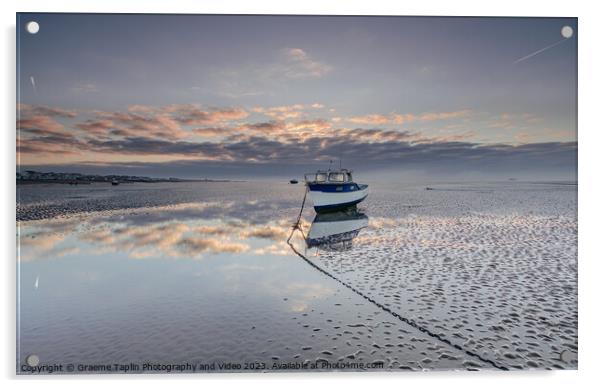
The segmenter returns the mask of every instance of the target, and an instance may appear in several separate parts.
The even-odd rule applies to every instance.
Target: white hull
[[[334,209],[338,207],[350,206],[358,203],[364,200],[368,194],[368,187],[357,191],[341,192],[308,191],[315,210],[324,210],[332,208]]]

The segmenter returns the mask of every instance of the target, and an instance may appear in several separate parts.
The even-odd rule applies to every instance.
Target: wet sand
[[[568,185],[500,184],[430,184],[428,192],[420,185],[401,188],[377,184],[361,208],[369,217],[369,227],[359,233],[349,250],[306,249],[302,236],[294,235],[293,243],[308,259],[358,292],[352,290],[305,263],[284,243],[299,210],[303,187],[283,185],[270,189],[250,183],[193,183],[169,189],[169,184],[133,184],[126,188],[66,187],[39,192],[39,186],[22,188],[17,214],[21,240],[19,365],[30,354],[39,355],[42,362],[77,363],[129,362],[266,363],[272,371],[279,365],[315,362],[375,363],[391,370],[491,369],[493,364],[509,369],[571,369],[577,367],[577,324],[576,187]],[[302,215],[305,229],[314,217],[310,208]],[[416,323],[411,326],[395,315]]]

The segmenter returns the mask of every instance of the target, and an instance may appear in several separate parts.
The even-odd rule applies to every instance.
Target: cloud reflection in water
[[[231,203],[208,203],[198,204],[194,203],[132,210],[100,212],[82,216],[77,220],[55,219],[21,223],[21,259],[26,262],[44,258],[48,259],[77,254],[94,255],[102,253],[119,253],[133,259],[201,259],[210,255],[228,254],[285,255],[289,253],[284,242],[290,230],[290,221],[285,218],[278,220],[270,220],[258,213],[265,204],[257,203],[248,213],[250,217],[243,219],[236,216],[242,206]]]

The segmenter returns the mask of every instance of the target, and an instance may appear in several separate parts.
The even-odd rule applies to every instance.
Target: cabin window
[[[329,181],[334,182],[341,182],[341,183],[345,181],[345,174],[341,173],[330,173],[329,176]]]
[[[327,178],[327,175],[324,173],[319,173],[317,174],[316,175],[316,182],[325,182]]]
[[[347,180],[348,182],[352,182],[353,181],[351,173],[348,172],[347,175]]]

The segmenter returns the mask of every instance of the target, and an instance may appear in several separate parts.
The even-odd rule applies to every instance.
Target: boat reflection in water
[[[342,211],[327,213],[319,213],[315,216],[306,239],[307,249],[315,248],[327,251],[344,251],[352,248],[352,240],[359,235],[360,230],[368,226],[368,217],[353,207]]]

